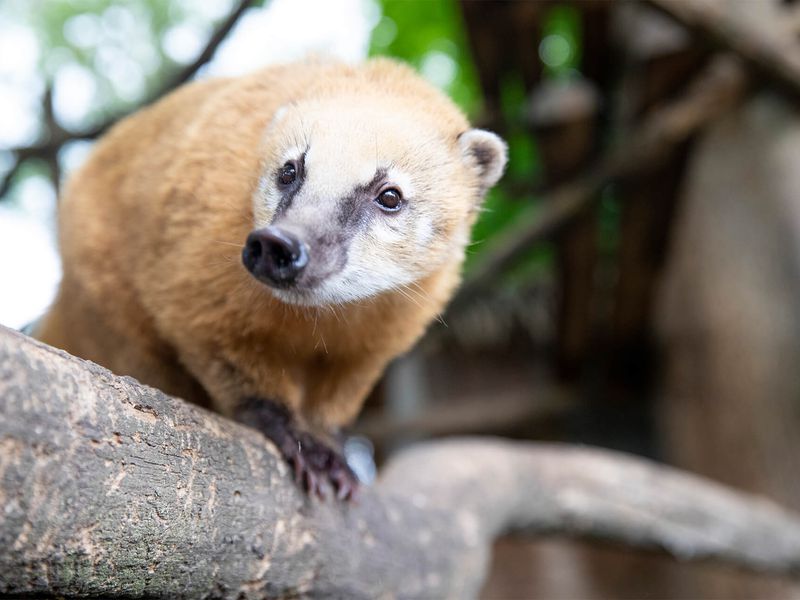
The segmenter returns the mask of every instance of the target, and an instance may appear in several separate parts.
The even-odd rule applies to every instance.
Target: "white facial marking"
[[[402,193],[404,198],[413,198],[416,192],[416,188],[411,177],[406,173],[395,166],[390,166],[385,169],[387,172],[387,180],[389,184],[398,188]]]
[[[376,219],[372,226],[372,230],[378,242],[389,245],[401,242],[405,237],[402,232],[397,227],[393,227],[388,223],[385,222],[389,219],[383,218],[385,219]]]
[[[329,140],[320,140],[319,144],[315,144],[307,153],[306,160],[308,178],[305,184],[320,198],[338,199],[350,193],[355,186],[369,182],[375,174],[375,161],[365,160],[356,155],[345,161],[340,159],[341,146],[334,143],[322,145]]]
[[[270,124],[271,127],[273,127],[279,123],[287,115],[289,108],[286,104],[277,109]]]
[[[433,239],[435,231],[433,225],[429,219],[423,216],[421,219],[417,219],[415,231],[415,238],[418,244],[422,247],[426,247]]]

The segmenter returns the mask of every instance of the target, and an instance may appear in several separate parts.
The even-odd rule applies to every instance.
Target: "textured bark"
[[[357,597],[469,597],[477,594],[485,572],[491,540],[505,531],[534,535],[559,532],[671,552],[681,558],[717,558],[754,568],[800,574],[800,519],[766,501],[739,495],[707,481],[641,460],[610,452],[556,445],[468,439],[422,444],[392,460],[375,488],[364,490],[357,504],[321,503],[300,493],[276,450],[256,432],[3,328],[0,344],[0,594],[126,597],[194,597],[250,598],[299,595]]]

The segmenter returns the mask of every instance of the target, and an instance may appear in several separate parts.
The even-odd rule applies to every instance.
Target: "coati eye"
[[[278,180],[280,184],[284,185],[288,185],[292,183],[296,180],[297,174],[297,169],[293,161],[289,161],[280,168],[278,175]]]
[[[388,188],[380,193],[375,199],[375,202],[379,205],[381,209],[387,212],[396,212],[401,208],[402,202],[402,196],[399,190],[395,188]]]

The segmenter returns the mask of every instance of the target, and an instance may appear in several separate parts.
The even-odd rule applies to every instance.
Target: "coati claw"
[[[345,463],[343,468],[335,468],[330,471],[330,477],[339,500],[355,500],[358,489],[358,480],[347,465]]]
[[[297,430],[288,433],[296,437],[296,443],[289,455],[283,454],[294,467],[295,471],[295,478],[298,484],[303,486],[309,494],[317,495],[321,499],[326,499],[329,487],[339,500],[352,500],[354,492],[358,485],[358,480],[340,453],[320,441],[307,432]]]
[[[316,438],[311,434],[298,428],[287,409],[278,403],[257,398],[251,398],[243,403],[236,415],[238,420],[257,429],[274,442],[285,459],[293,469],[295,482],[310,495],[315,495],[322,500],[326,500],[329,489],[338,500],[354,500],[358,486],[358,479],[350,468],[341,454]]]

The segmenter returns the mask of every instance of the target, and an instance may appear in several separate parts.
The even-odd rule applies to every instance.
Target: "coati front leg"
[[[331,418],[320,406],[331,406],[331,402],[309,402],[309,411],[303,411],[303,387],[310,389],[310,398],[317,398],[315,393],[332,394],[333,390],[328,386],[320,386],[318,382],[329,380],[330,368],[313,368],[309,376],[314,380],[306,386],[300,386],[290,377],[264,377],[262,372],[246,374],[232,361],[220,357],[210,358],[211,353],[199,355],[196,348],[192,356],[184,356],[184,361],[209,393],[213,405],[219,412],[259,431],[274,443],[293,470],[297,483],[310,493],[324,498],[328,489],[341,499],[353,499],[358,487],[358,479],[348,465],[331,431],[342,423],[343,410],[334,411],[339,418]],[[338,395],[328,397],[335,404],[336,398],[357,398],[357,407],[365,392],[360,390],[361,396],[350,396],[356,389],[339,386]],[[273,375],[285,371],[273,365]],[[309,413],[305,419],[300,411]],[[352,412],[349,401],[346,408]]]
[[[358,480],[341,453],[306,430],[301,428],[286,406],[278,402],[256,397],[251,397],[244,400],[237,409],[234,416],[239,421],[258,430],[275,443],[281,453],[294,470],[295,481],[309,493],[324,499],[326,495],[326,488],[331,487],[338,498],[349,500],[353,498],[358,488]]]

